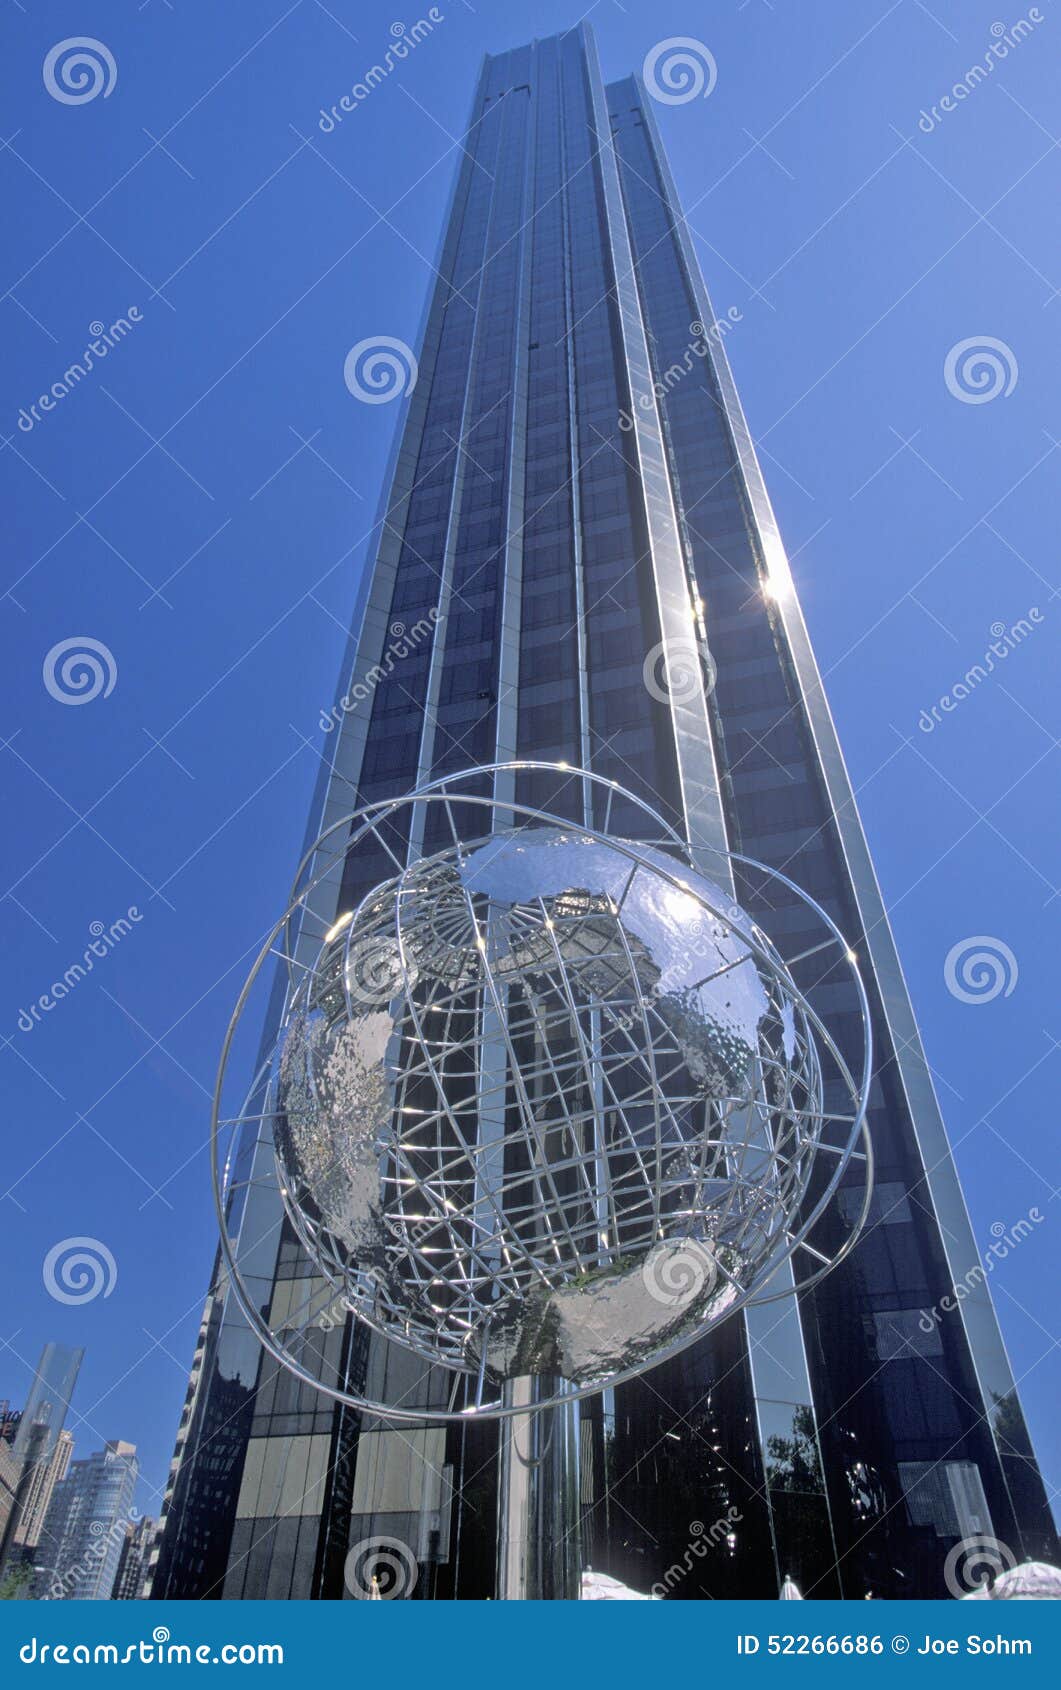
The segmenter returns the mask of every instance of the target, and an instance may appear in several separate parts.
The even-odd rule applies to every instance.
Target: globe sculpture
[[[831,921],[786,879],[742,858],[718,859],[719,876],[737,874],[802,912],[788,959],[653,811],[602,777],[557,768],[605,821],[584,826],[501,797],[527,763],[448,777],[407,797],[368,807],[332,827],[307,854],[288,910],[260,954],[227,1039],[215,1108],[215,1180],[225,1257],[245,1313],[268,1348],[298,1375],[351,1405],[403,1420],[521,1413],[511,1381],[538,1379],[537,1406],[569,1401],[634,1376],[688,1345],[746,1304],[792,1291],[794,1256],[807,1286],[853,1245],[859,1222],[831,1253],[812,1238],[853,1156],[865,1160],[863,1219],[870,1196],[869,1144],[863,1125],[870,1072],[867,1004],[852,956]],[[308,1363],[304,1337],[316,1310],[271,1326],[243,1281],[231,1217],[238,1179],[220,1166],[220,1135],[250,1125],[270,1131],[282,1205],[335,1307],[417,1356],[466,1376],[463,1406],[427,1410],[370,1401],[343,1380],[325,1383]],[[241,1108],[226,1110],[228,1052],[251,985],[277,950],[291,972],[279,1035]],[[814,1002],[839,976],[855,981],[865,1035],[856,1064],[844,1058]],[[649,840],[615,836],[606,823],[617,797]],[[395,840],[441,838],[435,848],[395,849]],[[357,888],[336,915],[336,886]]]

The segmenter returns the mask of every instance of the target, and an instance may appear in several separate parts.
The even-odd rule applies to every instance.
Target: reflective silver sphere
[[[279,1180],[289,1217],[320,1270],[354,1314],[426,1360],[493,1377],[549,1372],[586,1388],[638,1369],[725,1316],[790,1252],[823,1131],[823,1082],[812,1011],[774,947],[725,893],[666,852],[573,827],[513,827],[421,859],[378,887],[332,930],[293,988],[270,1079]]]

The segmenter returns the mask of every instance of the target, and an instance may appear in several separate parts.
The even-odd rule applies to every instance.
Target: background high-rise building
[[[352,809],[445,773],[514,760],[590,767],[632,789],[697,846],[735,850],[782,871],[816,898],[851,938],[869,991],[877,1062],[869,1116],[879,1168],[869,1228],[847,1263],[799,1299],[744,1313],[675,1361],[582,1407],[582,1526],[588,1561],[640,1590],[661,1582],[705,1524],[726,1521],[669,1592],[674,1597],[775,1595],[786,1573],[814,1596],[943,1595],[946,1551],[965,1536],[993,1535],[1020,1554],[1053,1554],[1053,1530],[868,851],[724,344],[735,317],[715,321],[644,88],[634,77],[604,87],[586,27],[487,60],[481,75],[384,507],[376,562],[365,583],[308,840]],[[288,1378],[258,1347],[218,1276],[208,1301],[167,1497],[153,1594],[180,1597],[342,1597],[347,1550],[370,1536],[400,1538],[419,1563],[417,1597],[491,1595],[495,1554],[497,1427],[401,1431],[367,1420]],[[304,1294],[312,1270],[254,1167],[272,1157],[266,1130],[240,1148],[240,1247],[245,1273],[276,1324]],[[453,1383],[347,1321],[317,1334],[319,1377],[350,1380],[376,1399],[444,1406]],[[516,800],[600,825],[575,777],[525,767],[512,781]],[[767,931],[791,942],[803,917],[797,900],[779,906],[749,869],[738,873],[738,895]],[[860,1210],[865,1171],[856,1163],[818,1242],[832,1255]],[[830,976],[832,1036],[851,1052],[861,1034],[853,991]],[[328,922],[370,889],[362,858],[319,912]],[[610,828],[642,834],[645,818],[631,806],[612,807]]]
[[[148,1596],[149,1566],[157,1532],[157,1522],[152,1516],[142,1516],[134,1522],[127,1522],[112,1594],[113,1600],[137,1600]]]
[[[9,1537],[9,1554],[16,1549],[24,1552],[34,1550],[37,1546],[54,1487],[67,1474],[74,1447],[72,1434],[64,1430],[59,1433],[49,1459],[31,1463],[27,1473],[19,1517]],[[0,1413],[0,1440],[6,1447],[5,1451],[10,1463],[3,1471],[13,1480],[21,1465],[15,1463],[12,1453],[14,1438],[22,1415],[17,1411],[5,1417]],[[14,1488],[4,1481],[3,1488],[9,1500],[14,1493]]]
[[[5,1403],[0,1419],[0,1578],[15,1565],[33,1562],[56,1485],[67,1473],[73,1450],[73,1438],[63,1427],[84,1351],[50,1343],[44,1347],[25,1406],[21,1411],[10,1412]]]
[[[46,1517],[35,1561],[34,1595],[41,1600],[108,1600],[112,1595],[125,1543],[139,1469],[135,1445],[114,1439],[87,1458],[73,1461],[65,1478],[56,1486]]]

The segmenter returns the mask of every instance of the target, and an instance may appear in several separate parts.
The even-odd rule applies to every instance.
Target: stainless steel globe
[[[453,780],[350,819],[316,847],[286,923],[290,955],[298,954],[280,1033],[255,1100],[272,1126],[278,1182],[287,1214],[335,1303],[424,1359],[474,1376],[478,1411],[495,1413],[498,1382],[528,1373],[560,1378],[582,1395],[644,1370],[699,1336],[752,1298],[769,1295],[775,1274],[800,1246],[825,1259],[807,1240],[862,1133],[869,1066],[855,1079],[815,1008],[800,956],[787,962],[764,932],[657,827],[655,845],[568,823],[511,802],[500,826],[496,800],[481,801],[483,837],[458,837],[430,854],[412,854],[312,940],[315,890],[382,840],[397,808],[453,799]],[[813,972],[854,971],[846,945],[823,913],[805,902],[823,928]],[[291,1363],[291,1335],[268,1335]]]

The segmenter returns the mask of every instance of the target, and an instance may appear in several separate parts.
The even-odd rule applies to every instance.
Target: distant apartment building
[[[37,1552],[34,1594],[40,1600],[107,1600],[114,1594],[139,1472],[135,1445],[114,1439],[86,1459],[73,1461],[65,1478],[55,1487]]]
[[[149,1576],[149,1567],[157,1533],[157,1520],[149,1516],[143,1516],[127,1523],[112,1595],[113,1600],[136,1600],[146,1596]]]
[[[47,1512],[55,1487],[67,1474],[73,1454],[74,1442],[72,1434],[64,1430],[59,1433],[48,1459],[31,1462],[25,1474],[19,1516],[9,1535],[9,1552],[22,1551],[24,1557],[37,1548]],[[20,1411],[5,1412],[6,1405],[0,1404],[0,1488],[5,1499],[13,1496],[24,1465],[14,1456],[13,1448],[21,1418]],[[0,1512],[5,1510],[5,1502],[0,1499]]]

